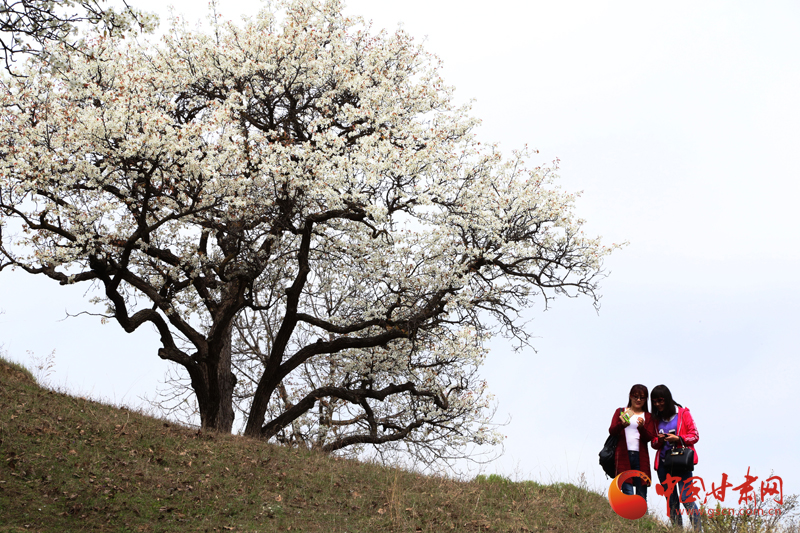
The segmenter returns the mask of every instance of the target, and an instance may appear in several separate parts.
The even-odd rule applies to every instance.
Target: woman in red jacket
[[[629,400],[626,408],[620,408],[615,411],[609,430],[609,434],[620,436],[615,451],[615,476],[627,470],[638,470],[644,473],[647,477],[651,478],[648,449],[647,445],[656,435],[654,419],[648,411],[648,389],[644,385],[638,384],[632,387],[629,396]],[[631,495],[635,493],[646,499],[647,489],[648,484],[643,483],[641,479],[635,477],[632,481],[624,482],[621,488],[623,493]]]
[[[682,525],[682,516],[679,512],[680,503],[683,503],[695,531],[701,531],[701,517],[696,503],[684,501],[691,496],[689,490],[691,486],[685,481],[692,476],[693,466],[683,470],[669,469],[664,463],[666,452],[671,448],[684,446],[690,448],[694,451],[694,458],[693,463],[697,464],[698,457],[694,445],[699,441],[699,434],[688,408],[683,407],[673,400],[670,390],[665,385],[659,385],[654,388],[651,394],[651,398],[653,405],[653,413],[656,420],[658,433],[651,443],[653,448],[657,450],[655,461],[655,467],[660,482],[667,492],[670,488],[665,482],[667,474],[680,479],[668,496],[668,514],[673,524]]]

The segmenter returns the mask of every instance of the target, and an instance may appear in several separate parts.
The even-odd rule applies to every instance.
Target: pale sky
[[[792,405],[799,388],[800,240],[794,209],[800,195],[800,4],[793,1],[753,2],[527,1],[497,0],[491,3],[408,0],[404,2],[351,0],[346,11],[373,20],[375,28],[394,29],[398,23],[444,61],[443,75],[460,101],[475,100],[472,114],[482,119],[481,140],[499,142],[505,152],[527,145],[540,151],[533,163],[560,160],[561,185],[568,191],[583,191],[576,208],[589,230],[611,242],[631,243],[608,259],[600,314],[587,299],[557,300],[547,313],[538,307],[526,312],[536,351],[513,352],[501,341],[494,342],[483,372],[498,401],[497,422],[509,418],[504,456],[484,469],[516,479],[577,482],[583,472],[590,486],[603,490],[609,484],[596,461],[615,408],[625,405],[632,384],[668,385],[677,401],[690,408],[700,432],[696,475],[718,486],[723,472],[738,486],[748,469],[762,481],[771,475],[782,476],[785,494],[800,493],[800,461],[795,457],[800,426],[784,408]],[[148,329],[127,335],[115,324],[101,326],[95,317],[62,318],[89,308],[82,286],[62,287],[47,279],[3,271],[0,277],[0,340],[11,358],[30,365],[29,349],[41,358],[56,349],[54,385],[117,403],[139,404],[141,395],[152,395],[167,367],[157,356],[157,335]],[[259,2],[252,0],[222,10],[230,18],[257,11]],[[192,1],[173,2],[189,18],[204,17]],[[165,24],[165,4],[149,0],[135,4],[160,13]],[[663,512],[664,502],[651,487],[648,505]],[[735,506],[738,493],[729,493],[723,506]]]

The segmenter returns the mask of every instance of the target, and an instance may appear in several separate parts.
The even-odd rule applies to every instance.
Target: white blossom
[[[469,108],[452,104],[452,91],[439,77],[439,61],[402,31],[373,33],[361,20],[344,18],[338,1],[300,0],[282,3],[239,27],[229,23],[217,28],[218,39],[176,25],[160,44],[145,44],[112,36],[94,36],[79,53],[63,48],[55,68],[31,61],[26,76],[5,80],[0,100],[0,228],[13,218],[25,231],[2,234],[2,266],[13,265],[69,283],[93,280],[102,286],[114,319],[129,332],[148,322],[156,326],[163,344],[158,356],[179,364],[190,376],[203,426],[231,430],[235,404],[246,413],[248,434],[337,450],[350,446],[411,442],[425,455],[499,440],[490,423],[491,399],[478,373],[488,337],[499,332],[525,342],[529,337],[515,314],[538,298],[584,294],[595,300],[602,259],[611,250],[582,232],[582,222],[571,213],[575,197],[558,189],[553,168],[527,168],[525,150],[504,158],[496,146],[478,142]]]

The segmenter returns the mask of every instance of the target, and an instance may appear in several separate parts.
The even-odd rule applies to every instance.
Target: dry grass
[[[506,532],[634,532],[666,529],[649,517],[633,522],[617,517],[601,495],[567,484],[542,485],[532,482],[513,483],[497,475],[464,482],[331,457],[319,453],[273,446],[248,438],[195,431],[140,414],[40,388],[28,371],[0,360],[0,531],[70,532],[75,531],[186,532],[206,531],[401,532],[481,531]]]

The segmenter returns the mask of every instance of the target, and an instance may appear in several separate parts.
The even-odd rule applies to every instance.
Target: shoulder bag
[[[599,462],[604,471],[609,477],[613,478],[616,474],[615,469],[615,454],[619,436],[617,435],[609,435],[602,449],[599,454]]]
[[[681,447],[675,447],[666,451],[664,459],[665,468],[666,467],[671,470],[693,470],[694,466],[694,451],[690,448],[682,445]]]

